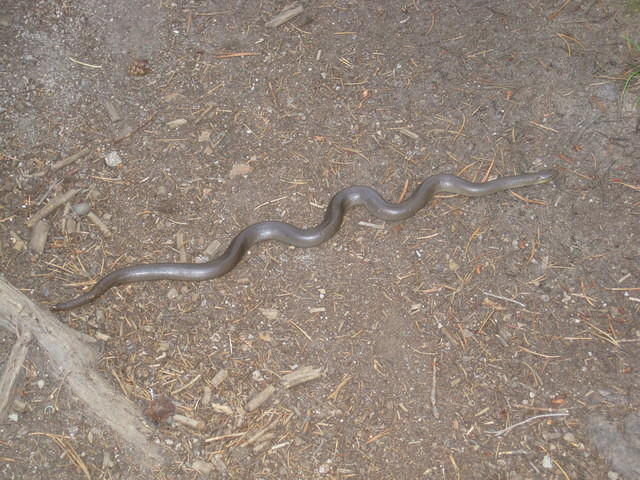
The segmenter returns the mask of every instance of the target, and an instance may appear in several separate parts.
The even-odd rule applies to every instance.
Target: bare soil
[[[4,1],[0,22],[0,269],[9,281],[44,306],[74,297],[114,268],[141,262],[205,261],[216,256],[244,226],[270,218],[304,226],[317,225],[332,194],[352,184],[370,185],[395,202],[433,173],[454,173],[474,181],[554,167],[562,173],[553,183],[477,199],[443,195],[413,218],[398,224],[381,222],[358,209],[350,212],[336,237],[316,249],[293,249],[272,242],[255,247],[238,267],[221,279],[202,283],[159,282],[117,287],[89,306],[59,315],[62,322],[96,339],[101,351],[97,371],[144,412],[167,462],[146,470],[135,451],[74,399],[37,345],[30,350],[18,400],[0,422],[0,477],[8,479],[143,478],[370,479],[415,478],[569,479],[640,478],[639,359],[640,326],[640,81],[628,76],[640,63],[640,17],[632,1],[356,1],[302,2],[303,12],[276,28],[265,25],[288,1]],[[55,196],[75,188],[81,192],[46,218],[50,227],[42,254],[27,245],[34,234],[25,222]],[[282,376],[306,366],[321,370],[320,377],[290,388],[282,386]],[[86,201],[112,234],[69,207]],[[0,363],[7,359],[16,336],[0,330]],[[250,412],[248,402],[270,385],[274,393]],[[56,170],[55,163],[86,148],[87,154]],[[176,414],[198,422],[190,427],[172,415]],[[108,166],[104,158],[120,157],[119,165]]]

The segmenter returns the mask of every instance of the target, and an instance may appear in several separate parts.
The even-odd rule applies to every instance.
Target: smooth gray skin
[[[558,173],[554,170],[545,170],[539,172],[496,179],[485,183],[473,183],[453,175],[443,174],[433,176],[425,180],[410,197],[400,203],[395,204],[385,201],[378,192],[371,188],[362,186],[351,186],[337,193],[330,201],[323,220],[318,226],[307,229],[301,229],[287,223],[276,221],[260,222],[247,227],[234,238],[224,253],[212,261],[200,264],[186,263],[163,263],[134,265],[111,272],[96,283],[91,290],[69,301],[52,306],[51,310],[60,311],[75,308],[93,301],[114,286],[138,282],[160,280],[204,281],[219,277],[227,273],[235,267],[249,248],[260,242],[274,240],[290,245],[303,248],[314,247],[328,240],[339,230],[346,211],[354,206],[363,206],[374,216],[383,220],[395,221],[407,219],[415,214],[421,209],[439,192],[447,192],[473,197],[479,197],[510,189],[550,182]]]

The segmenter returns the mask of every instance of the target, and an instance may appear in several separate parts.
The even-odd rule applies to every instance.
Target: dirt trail
[[[438,478],[565,479],[640,478],[637,429],[640,319],[640,83],[634,73],[640,64],[640,20],[635,1],[447,2],[303,2],[282,25],[268,26],[289,2],[62,1],[8,2],[0,15],[0,272],[29,298],[45,306],[73,297],[112,269],[139,262],[203,262],[216,256],[245,225],[272,218],[307,227],[318,223],[332,194],[349,185],[370,185],[392,201],[400,201],[425,178],[436,173],[454,173],[475,181],[555,167],[562,173],[554,183],[478,199],[442,195],[420,214],[400,224],[378,221],[359,209],[348,214],[341,231],[329,242],[315,249],[291,249],[275,243],[256,246],[234,271],[217,281],[198,283],[155,282],[115,288],[92,305],[57,316],[65,324],[95,340],[96,372],[147,416],[151,442],[165,451],[166,465],[144,472],[130,447],[77,400],[47,359],[47,350],[32,344],[22,367],[17,399],[0,422],[0,478],[178,478],[343,479]],[[56,196],[79,190],[36,227],[27,221]],[[16,332],[0,330],[0,362],[7,365]]]

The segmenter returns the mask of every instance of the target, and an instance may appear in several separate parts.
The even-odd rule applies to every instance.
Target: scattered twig
[[[519,348],[527,353],[544,358],[550,359],[557,358],[561,358],[560,356],[556,355],[549,355],[536,352],[527,348],[523,346],[519,346]]]
[[[87,479],[91,480],[91,476],[86,465],[75,449],[68,443],[63,435],[57,435],[48,433],[34,432],[30,435],[40,435],[48,437],[55,441],[55,442],[65,453],[78,468],[78,469],[82,471]]]
[[[409,185],[409,181],[408,177],[405,181],[402,191],[399,197],[398,198],[397,203],[399,203],[403,201],[404,200],[408,190]]]
[[[328,401],[329,400],[337,400],[337,398],[341,390],[352,378],[350,375],[345,375],[343,379],[333,392],[327,396]]]
[[[430,398],[432,409],[433,414],[434,418],[439,419],[439,414],[436,403],[436,389],[437,381],[436,383],[437,373],[437,359],[433,358],[432,364],[433,368],[432,379],[432,386]]]
[[[221,59],[240,57],[251,56],[255,56],[260,55],[260,53],[252,52],[228,52],[230,53],[226,53],[214,54],[214,58]]]
[[[549,15],[548,20],[552,21],[553,20],[566,8],[571,1],[572,0],[565,0],[565,1],[556,11]]]
[[[238,433],[234,433],[222,435],[214,437],[211,437],[204,440],[204,443],[210,443],[218,441],[227,439],[240,437],[245,436],[247,432],[236,432]]]
[[[559,131],[555,129],[541,124],[534,121],[530,121],[529,123],[539,128],[544,130],[549,131],[556,133],[559,133]]]
[[[538,200],[533,199],[529,199],[513,191],[509,191],[513,196],[526,203],[533,204],[535,204],[545,206],[547,205],[546,202]]]
[[[192,386],[201,378],[201,374],[198,374],[190,381],[186,384],[181,387],[176,389],[176,390],[171,391],[171,395],[176,395]]]
[[[494,298],[513,303],[523,308],[527,308],[526,305],[516,300],[501,296],[497,295],[487,292],[483,292],[484,295]]]
[[[87,147],[73,154],[54,163],[53,163],[51,167],[54,172],[66,166],[79,160],[90,153],[91,149]]]
[[[247,439],[239,446],[245,447],[262,439],[265,435],[271,428],[275,427],[278,422],[278,419],[276,419],[252,435]]]
[[[101,65],[95,65],[84,62],[81,61],[69,56],[68,59],[74,63],[90,68],[99,69],[103,68],[102,67]]]
[[[27,220],[26,225],[31,228],[40,220],[47,216],[59,207],[63,205],[80,191],[79,189],[73,189],[63,194],[56,195],[48,204],[36,212],[32,217]]]
[[[114,139],[113,142],[115,144],[119,143],[124,140],[136,133],[144,128],[153,121],[159,112],[155,111],[150,117],[137,127],[121,136]]]
[[[497,436],[501,436],[520,426],[535,420],[538,419],[552,417],[562,417],[570,415],[568,412],[560,412],[558,413],[553,413],[536,415],[519,422],[499,431],[487,431],[484,433],[493,434]]]

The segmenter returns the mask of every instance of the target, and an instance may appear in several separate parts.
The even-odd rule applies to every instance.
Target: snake
[[[385,200],[375,189],[365,186],[350,186],[336,193],[330,200],[321,223],[314,227],[303,229],[282,221],[263,221],[248,226],[233,238],[224,252],[216,258],[204,263],[162,263],[136,264],[113,271],[102,278],[88,291],[70,300],[49,307],[55,312],[76,308],[92,302],[115,286],[140,282],[164,280],[191,281],[205,281],[220,277],[228,273],[236,266],[251,247],[261,242],[276,241],[296,247],[304,248],[315,247],[330,239],[340,230],[346,211],[357,206],[363,206],[373,216],[384,221],[400,221],[410,218],[427,205],[434,195],[440,192],[452,193],[472,197],[480,197],[507,190],[550,182],[558,175],[557,170],[550,169],[531,173],[502,177],[485,182],[475,183],[451,174],[436,174],[424,180],[408,198],[396,204]]]

